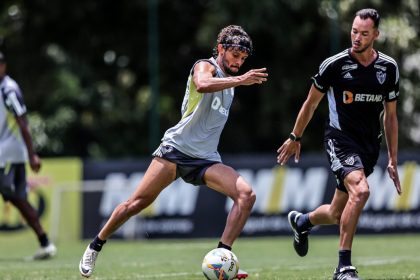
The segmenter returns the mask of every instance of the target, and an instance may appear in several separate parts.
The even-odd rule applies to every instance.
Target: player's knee
[[[248,190],[243,192],[242,192],[239,198],[241,206],[248,211],[251,210],[256,200],[256,196],[255,192],[251,189]]]
[[[350,198],[357,203],[364,203],[368,200],[370,193],[368,183],[366,177],[362,174],[356,174],[356,176],[353,176],[349,178],[349,188],[350,186],[349,192]]]
[[[368,188],[364,188],[357,192],[357,195],[358,197],[361,201],[365,202],[367,201],[370,195],[370,192]]]
[[[250,198],[249,198],[251,206],[251,209],[255,203],[256,199],[256,193],[253,191],[251,191]]]
[[[368,187],[360,187],[362,188],[357,188],[353,193],[353,200],[357,203],[362,203],[364,204],[368,199],[370,195],[370,192]]]

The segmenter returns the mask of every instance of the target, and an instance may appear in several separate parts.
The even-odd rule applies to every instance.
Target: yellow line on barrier
[[[268,202],[267,207],[266,213],[271,214],[278,213],[280,209],[280,203],[282,196],[284,184],[284,180],[286,171],[286,168],[282,167],[277,167],[273,170],[274,176],[273,183],[271,189],[271,194]]]

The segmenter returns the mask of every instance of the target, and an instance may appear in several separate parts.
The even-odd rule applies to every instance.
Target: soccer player
[[[382,136],[380,122],[381,115],[383,112],[383,123],[389,158],[387,169],[398,193],[402,194],[397,169],[397,157],[398,135],[397,102],[399,91],[399,71],[395,60],[373,48],[374,41],[378,38],[380,17],[375,9],[363,9],[356,13],[351,30],[351,47],[321,62],[318,73],[312,78],[313,82],[306,100],[300,110],[292,132],[289,137],[278,150],[278,162],[283,166],[293,154],[296,163],[300,159],[300,140],[306,127],[323,96],[327,94],[329,107],[329,118],[326,126],[324,142],[331,169],[337,178],[337,186],[331,204],[322,205],[313,211],[305,214],[292,210],[287,217],[294,233],[294,248],[299,256],[306,256],[308,249],[308,234],[314,225],[338,224],[340,229],[339,258],[333,277],[340,280],[359,279],[357,272],[351,261],[351,253],[352,243],[360,215],[369,196],[369,186],[366,178],[372,173],[378,158]]]
[[[245,179],[232,168],[223,164],[217,149],[221,133],[228,118],[229,112],[234,96],[234,88],[243,85],[261,84],[266,81],[268,75],[265,68],[250,70],[242,75],[237,75],[240,68],[253,50],[252,40],[240,26],[231,25],[222,29],[219,33],[214,51],[214,57],[207,59],[200,59],[193,65],[189,76],[181,111],[182,115],[181,119],[177,124],[166,131],[162,139],[162,143],[153,154],[153,158],[143,178],[130,198],[116,207],[111,216],[94,240],[87,247],[80,262],[79,269],[82,276],[88,277],[92,274],[97,256],[106,240],[123,224],[132,216],[137,214],[153,202],[162,190],[179,177],[189,183],[196,185],[205,185],[231,198],[234,202],[226,221],[226,225],[218,246],[230,250],[235,240],[241,232],[250,213],[256,198],[255,194]],[[240,271],[236,278],[247,278],[246,272]]]
[[[1,96],[0,107],[0,192],[6,202],[8,201],[14,205],[20,212],[28,224],[35,232],[39,240],[40,246],[33,257],[35,259],[47,259],[55,255],[57,250],[54,244],[50,242],[46,233],[40,223],[37,211],[30,204],[27,199],[27,182],[26,177],[25,162],[29,161],[31,169],[35,172],[39,171],[41,167],[41,163],[40,159],[34,150],[26,116],[27,110],[24,101],[22,93],[18,85],[11,77],[6,74],[6,59],[3,53],[0,52],[0,92]]]

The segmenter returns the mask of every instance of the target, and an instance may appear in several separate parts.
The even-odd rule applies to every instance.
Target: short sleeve
[[[326,93],[330,87],[331,86],[332,76],[333,70],[332,72],[333,63],[328,62],[331,60],[327,59],[325,61],[321,63],[318,73],[311,78],[313,82],[313,84],[317,89],[323,93]]]
[[[393,73],[391,73],[390,81],[388,83],[389,87],[388,85],[387,93],[385,97],[385,101],[387,102],[391,102],[397,100],[399,95],[399,70],[397,65],[396,63],[394,69]]]
[[[3,91],[2,96],[3,94],[4,102],[8,110],[12,112],[15,116],[20,116],[24,115],[27,111],[22,95],[17,91],[15,90],[11,90],[7,91]]]

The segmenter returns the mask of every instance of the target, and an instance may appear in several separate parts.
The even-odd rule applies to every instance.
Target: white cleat
[[[89,277],[92,275],[95,265],[96,260],[99,253],[99,252],[92,249],[88,246],[85,251],[79,264],[79,270],[82,276],[85,277]]]
[[[55,256],[57,252],[57,250],[56,246],[52,243],[51,242],[48,246],[44,247],[40,247],[36,252],[33,257],[34,260],[43,260],[51,258]]]

